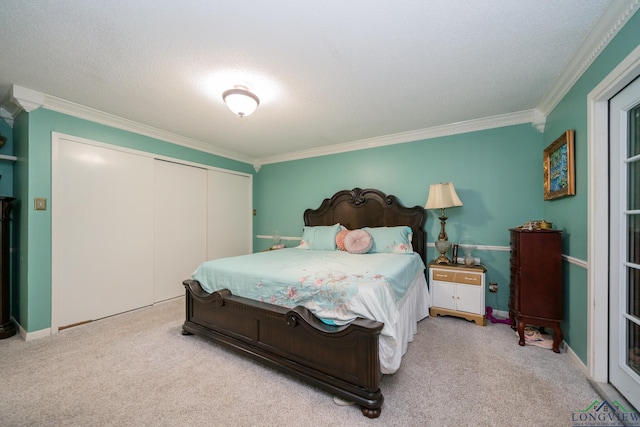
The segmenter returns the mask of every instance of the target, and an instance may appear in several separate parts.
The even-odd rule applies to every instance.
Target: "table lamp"
[[[453,183],[449,182],[430,185],[429,193],[425,209],[441,209],[441,216],[439,217],[441,224],[441,230],[439,234],[438,239],[435,243],[436,249],[440,252],[440,256],[436,259],[436,263],[441,264],[449,264],[450,262],[446,254],[452,245],[449,241],[445,229],[446,218],[445,213],[445,208],[462,206],[463,204],[456,193]]]

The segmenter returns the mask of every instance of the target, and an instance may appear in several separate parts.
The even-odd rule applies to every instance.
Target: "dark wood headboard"
[[[404,207],[395,196],[386,194],[376,189],[367,189],[355,188],[351,190],[341,190],[330,198],[324,199],[319,208],[315,209],[307,209],[304,213],[304,224],[310,226],[331,225],[339,223],[351,230],[366,227],[397,226],[405,225],[411,227],[413,232],[412,245],[415,252],[419,253],[426,266],[426,233],[424,229],[426,218],[425,209],[419,205],[411,208]]]

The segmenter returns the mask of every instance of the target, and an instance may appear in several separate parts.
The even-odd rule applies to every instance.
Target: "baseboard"
[[[505,319],[509,318],[509,313],[508,311],[500,310],[495,310],[494,308],[495,317],[503,319]]]
[[[17,324],[19,333],[23,340],[28,341],[45,337],[51,335],[51,328],[47,328],[40,330],[32,332],[28,332],[14,319],[12,320]]]
[[[567,343],[563,340],[560,345],[561,351],[564,350],[576,367],[578,367],[580,371],[584,374],[586,378],[590,380],[588,368],[571,348]]]
[[[28,341],[46,337],[52,334],[52,329],[51,327],[36,331],[31,332],[27,332],[20,324],[16,319],[12,317],[13,322],[14,321],[18,328],[19,333],[23,340]],[[159,301],[152,304],[153,305],[164,304],[162,303],[170,302],[176,299],[184,298],[184,294],[179,296],[170,298],[166,300]],[[144,308],[143,306],[139,308]],[[117,314],[122,314],[121,312]]]
[[[596,391],[601,398],[606,401],[612,403],[617,401],[619,403],[627,410],[635,411],[638,412],[638,409],[633,406],[614,386],[609,383],[605,383],[597,382],[590,380],[588,381]],[[623,425],[638,425],[636,424],[625,424],[623,420]]]
[[[625,407],[625,409],[638,411],[640,409],[636,408],[621,394],[618,391],[614,386],[609,383],[598,382],[593,380],[589,375],[589,372],[587,367],[564,340],[561,344],[561,346],[565,351],[574,364],[578,367],[585,376],[592,387],[602,399],[609,402],[613,402],[617,401]],[[623,422],[622,425],[628,425]],[[637,424],[628,424],[632,426]]]

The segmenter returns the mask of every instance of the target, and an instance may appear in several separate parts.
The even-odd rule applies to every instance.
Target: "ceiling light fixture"
[[[256,95],[249,91],[247,87],[239,85],[235,85],[233,89],[226,90],[222,95],[224,101],[230,110],[241,118],[248,116],[254,112],[259,104],[259,99]]]

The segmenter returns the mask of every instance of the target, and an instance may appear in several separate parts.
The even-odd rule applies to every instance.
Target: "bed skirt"
[[[429,316],[429,309],[431,305],[431,297],[427,286],[425,274],[420,272],[415,278],[404,299],[399,308],[399,317],[395,327],[395,334],[397,340],[385,335],[380,335],[379,344],[380,367],[383,374],[393,374],[399,369],[402,357],[406,352],[408,347],[408,343],[413,341],[413,338],[417,331],[417,322]]]

